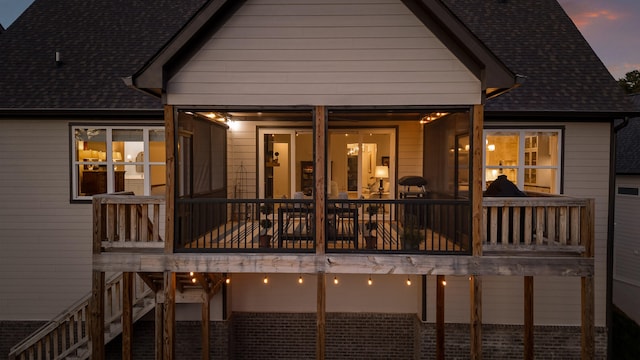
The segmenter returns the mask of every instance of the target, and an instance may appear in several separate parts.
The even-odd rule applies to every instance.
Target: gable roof
[[[0,37],[0,113],[18,109],[23,111],[31,109],[78,110],[102,110],[161,109],[161,104],[159,100],[128,88],[122,82],[121,78],[134,72],[182,27],[185,22],[201,7],[205,0],[156,0],[152,2],[123,0],[36,0]],[[61,55],[61,63],[56,65],[55,58],[56,51]]]
[[[488,1],[466,0],[442,0],[513,72],[526,76],[525,84],[514,90],[487,102],[485,110],[489,113],[494,112],[541,112],[550,113],[557,112],[574,113],[579,116],[594,116],[635,111],[623,91],[556,0],[492,0]]]
[[[640,175],[640,117],[629,119],[629,123],[617,133],[616,146],[616,174]],[[640,112],[640,94],[630,95],[630,97],[636,107]]]
[[[127,88],[121,79],[134,73],[157,54],[170,39],[179,37],[181,33],[189,36],[181,42],[198,40],[195,33],[179,32],[191,18],[194,22],[211,20],[222,22],[225,16],[216,17],[212,14],[228,15],[230,11],[217,11],[216,6],[228,3],[238,7],[242,0],[209,0],[214,5],[204,6],[207,0],[156,0],[151,3],[126,0],[36,0],[0,37],[0,114],[71,110],[93,110],[97,113],[105,110],[162,109],[158,99]],[[450,14],[461,21],[457,24],[470,30],[466,36],[474,36],[513,73],[526,76],[526,82],[518,88],[488,101],[485,108],[488,116],[552,113],[607,117],[636,113],[613,79],[556,0],[442,0],[438,8],[433,7],[434,1],[421,0],[403,1],[443,11],[440,5],[445,4],[450,10]],[[56,50],[60,52],[62,64],[57,67],[54,60]],[[207,9],[216,11],[206,14]]]
[[[484,90],[490,95],[504,91],[517,85],[516,76],[457,18],[439,1],[401,0],[425,26],[431,30],[481,82]],[[130,85],[157,95],[161,94],[166,85],[167,79],[173,74],[172,70],[177,70],[177,65],[187,60],[189,55],[214,34],[217,29],[243,5],[245,1],[213,0],[183,28],[181,32],[174,37],[173,41],[164,48],[139,71],[125,81]],[[193,41],[194,37],[203,41]]]

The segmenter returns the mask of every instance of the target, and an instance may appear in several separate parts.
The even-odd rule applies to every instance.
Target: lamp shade
[[[389,170],[387,166],[376,166],[374,176],[377,178],[388,178],[389,176]]]

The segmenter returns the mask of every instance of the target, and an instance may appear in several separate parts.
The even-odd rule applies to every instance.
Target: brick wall
[[[415,314],[331,313],[326,315],[326,359],[413,359],[415,343]],[[316,340],[316,315],[312,313],[233,313],[232,324],[233,359],[314,359]]]
[[[199,321],[187,322],[180,321],[176,323],[175,354],[175,359],[194,360],[201,360],[201,325]],[[155,360],[155,355],[154,339],[155,333],[154,326],[154,321],[139,321],[134,324],[132,347],[132,358],[138,360]],[[214,360],[219,359],[230,359],[229,352],[228,322],[212,322],[209,323],[210,359]],[[122,340],[120,335],[105,346],[105,358],[108,360],[121,360]]]
[[[548,359],[569,360],[581,358],[581,327],[557,326],[536,326],[534,330],[534,358],[543,360]],[[522,358],[524,347],[523,337],[524,333],[524,327],[517,325],[505,325],[483,324],[482,329],[482,344],[483,358],[490,359],[511,359]],[[447,359],[468,359],[470,353],[469,324],[445,324],[445,353]],[[421,324],[422,334],[420,341],[422,347],[420,353],[420,359],[435,359],[435,323]],[[595,340],[596,359],[606,359],[606,328],[596,328]]]
[[[435,323],[423,323],[413,314],[332,313],[328,313],[326,319],[326,359],[414,359],[413,353],[420,354],[419,359],[435,359]],[[316,331],[316,313],[234,313],[230,321],[210,323],[210,359],[315,359]],[[536,326],[534,333],[535,359],[580,359],[580,327],[548,326]],[[483,324],[483,358],[488,359],[508,359],[523,358],[523,327],[515,325],[501,325]],[[200,321],[176,323],[176,359],[200,359],[201,346],[200,331]],[[468,359],[470,351],[469,324],[445,324],[445,353],[447,359]],[[41,326],[43,322],[23,322],[1,321],[0,328],[0,358],[6,358],[11,347]],[[140,321],[134,324],[133,345],[133,359],[154,359],[154,321]],[[596,327],[596,359],[606,359],[606,329]],[[106,360],[121,360],[121,336],[106,345]]]
[[[7,359],[11,348],[18,343],[23,340],[29,335],[45,324],[45,322],[35,321],[0,321],[0,359]]]

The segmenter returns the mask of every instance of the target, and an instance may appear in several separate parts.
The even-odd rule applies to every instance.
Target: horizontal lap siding
[[[610,129],[609,124],[599,123],[545,123],[544,126],[564,126],[564,192],[567,196],[595,199],[595,284],[596,326],[605,325],[606,287],[606,251],[609,177]],[[581,312],[581,291],[580,278],[572,277],[534,277],[534,320],[536,325],[579,325]],[[524,305],[524,281],[522,277],[483,277],[483,323],[522,324]],[[446,291],[446,322],[467,322],[469,317],[469,286],[467,277],[448,277]],[[430,314],[429,320],[435,320],[435,283],[428,288]],[[541,126],[534,123],[519,123],[501,124],[490,122],[490,126],[499,125],[506,127],[514,126]]]
[[[613,303],[638,323],[640,323],[640,227],[638,223],[638,214],[640,214],[640,195],[620,195],[616,191],[615,236],[613,278]],[[617,176],[617,187],[640,188],[640,176]]]
[[[0,123],[0,163],[3,169],[0,173],[0,264],[0,320],[48,320],[76,301],[90,290],[92,217],[90,204],[69,204],[69,128],[66,121],[9,121],[5,120]]]
[[[293,105],[307,104],[338,105],[438,105],[479,103],[480,83],[426,27],[398,0],[371,2],[350,1],[346,2],[320,1],[311,4],[301,0],[284,2],[257,0],[247,2],[190,60],[168,83],[168,102],[172,104]]]

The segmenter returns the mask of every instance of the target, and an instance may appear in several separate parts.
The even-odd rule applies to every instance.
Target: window
[[[73,161],[72,178],[72,199],[77,200],[85,200],[96,194],[108,193],[125,191],[132,192],[136,195],[164,195],[166,172],[165,136],[163,127],[98,126],[94,127],[72,126],[73,141],[72,146]]]
[[[500,130],[485,130],[484,188],[485,188],[500,175],[506,175],[508,179],[516,184],[520,190],[556,194],[560,193],[560,178],[561,130],[502,129]]]

